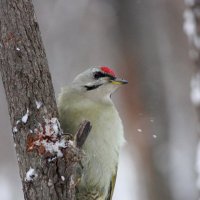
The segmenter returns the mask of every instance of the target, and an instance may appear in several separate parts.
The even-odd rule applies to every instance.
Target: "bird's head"
[[[122,85],[127,83],[129,82],[125,80],[117,77],[114,71],[110,68],[106,66],[100,66],[98,67],[93,67],[88,69],[80,74],[74,79],[73,84],[74,86],[79,88],[87,95],[92,97],[93,96],[99,98],[104,98],[109,96],[115,91]]]

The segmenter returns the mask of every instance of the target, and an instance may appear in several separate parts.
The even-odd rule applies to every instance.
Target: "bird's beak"
[[[111,83],[115,85],[120,85],[129,83],[128,82],[128,81],[123,79],[117,78],[113,79],[115,80],[111,80]]]

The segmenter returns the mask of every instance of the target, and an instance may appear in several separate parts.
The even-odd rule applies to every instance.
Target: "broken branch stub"
[[[92,128],[91,123],[89,121],[85,120],[85,121],[81,123],[77,132],[75,136],[76,147],[81,148],[82,148],[82,147],[86,140],[88,136],[90,131]]]

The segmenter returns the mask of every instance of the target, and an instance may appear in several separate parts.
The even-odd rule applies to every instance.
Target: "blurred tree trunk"
[[[7,99],[10,118],[13,129],[13,136],[15,144],[24,194],[26,200],[61,200],[74,199],[75,183],[75,168],[78,160],[80,160],[80,152],[78,148],[63,137],[57,118],[58,114],[53,87],[46,57],[40,34],[39,27],[34,14],[34,9],[31,0],[0,0],[0,66],[2,77]]]
[[[189,53],[190,58],[194,61],[196,67],[195,74],[191,82],[191,100],[192,102],[196,107],[198,111],[198,115],[200,118],[200,14],[199,16],[200,8],[200,2],[199,0],[196,0],[192,1],[185,1],[187,6],[183,16],[184,16],[184,22],[183,29],[188,38],[190,46]]]
[[[154,154],[158,139],[154,138],[158,136],[160,141],[161,137],[166,143],[167,139],[163,137],[167,131],[167,121],[165,101],[165,90],[164,92],[159,60],[160,59],[155,59],[154,56],[156,49],[152,50],[152,47],[155,48],[154,44],[155,40],[154,35],[151,30],[153,26],[154,20],[152,20],[152,12],[154,12],[152,8],[152,2],[144,1],[135,1],[127,0],[123,1],[119,1],[119,12],[118,16],[121,46],[124,57],[124,63],[120,64],[124,67],[124,72],[127,72],[129,82],[128,89],[128,94],[135,94],[133,95],[123,95],[126,103],[127,111],[133,110],[128,113],[130,121],[127,125],[131,131],[128,140],[133,142],[132,151],[135,156],[136,166],[138,174],[139,190],[139,199],[158,200],[165,200],[172,199],[168,184],[162,173],[159,171],[155,161]],[[167,157],[167,151],[162,154]]]
[[[192,149],[194,136],[189,119],[193,119],[191,114],[190,103],[187,99],[188,93],[187,89],[190,70],[187,70],[189,63],[185,54],[184,37],[180,25],[182,22],[181,15],[182,1],[157,0],[149,1],[136,1],[126,0],[124,1],[119,1],[118,13],[120,36],[119,34],[120,42],[124,56],[124,63],[122,63],[124,73],[127,72],[129,82],[128,89],[128,95],[123,96],[126,103],[129,122],[125,126],[131,130],[129,136],[128,141],[133,141],[132,151],[136,158],[135,158],[138,171],[139,186],[141,195],[140,199],[165,200],[195,198],[194,182],[191,177],[193,168],[192,163]],[[179,170],[182,166],[182,163],[186,163],[183,171]],[[182,148],[182,143],[187,144],[187,147]],[[187,183],[183,180],[188,179]],[[184,115],[181,119],[180,115]],[[181,155],[185,155],[183,159]]]
[[[183,29],[188,38],[189,44],[190,46],[189,51],[189,55],[191,59],[195,64],[195,72],[192,78],[191,83],[191,92],[190,97],[192,102],[196,108],[197,110],[198,119],[200,120],[200,13],[200,2],[199,0],[187,1],[185,0],[186,8],[183,15],[184,16],[184,20]],[[197,148],[196,167],[197,176],[196,184],[199,191],[200,189],[200,141],[199,139]],[[198,133],[199,135],[199,130]]]

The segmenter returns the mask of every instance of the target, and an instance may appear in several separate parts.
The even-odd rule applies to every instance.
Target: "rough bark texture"
[[[58,150],[63,153],[64,157],[58,157],[56,151],[52,153],[47,151],[43,145],[37,146],[36,142],[47,141],[51,145],[62,140],[61,130],[54,130],[54,125],[59,129],[59,123],[50,121],[58,117],[58,113],[51,78],[45,53],[40,34],[39,27],[34,14],[34,9],[31,0],[0,0],[0,65],[3,83],[5,88],[13,134],[14,141],[16,145],[16,149],[25,198],[27,200],[58,200],[74,199],[75,183],[74,175],[75,173],[75,167],[80,158],[80,150],[74,145],[65,140],[65,147]],[[86,133],[92,127],[86,123]],[[48,127],[50,127],[49,133],[52,135],[45,136]],[[31,174],[27,174],[30,168],[35,169]]]

